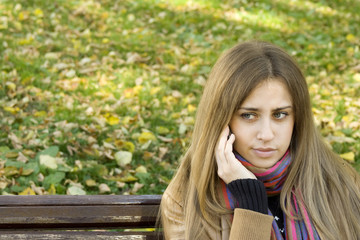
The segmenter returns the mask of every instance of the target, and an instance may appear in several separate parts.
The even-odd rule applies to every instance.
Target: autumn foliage
[[[0,6],[0,190],[4,194],[162,194],[178,165],[181,156],[189,144],[198,101],[210,69],[222,51],[240,41],[259,39],[272,42],[284,48],[296,58],[305,73],[312,99],[314,116],[321,133],[334,150],[360,170],[360,2],[355,0],[307,1],[264,0],[260,1],[232,0],[227,1],[181,0],[173,1],[151,0],[82,0],[54,1],[28,0],[2,0]]]

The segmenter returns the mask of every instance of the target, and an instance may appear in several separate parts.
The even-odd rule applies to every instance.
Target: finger
[[[228,126],[224,128],[219,137],[215,150],[215,156],[218,167],[218,170],[221,171],[227,163],[227,160],[225,156],[225,150],[227,142],[227,136],[229,132],[229,128]]]
[[[228,162],[235,158],[233,151],[233,145],[235,141],[235,135],[233,134],[231,134],[226,144],[224,153],[225,155],[225,157],[227,161]]]
[[[221,147],[219,148],[224,149],[226,145],[227,137],[229,133],[229,128],[227,125],[222,131],[220,134],[218,143],[218,147]]]
[[[225,150],[226,145],[227,141],[227,135],[229,132],[229,127],[227,126],[228,127],[224,128],[220,135],[216,146],[215,153],[217,155],[221,157],[221,156]]]

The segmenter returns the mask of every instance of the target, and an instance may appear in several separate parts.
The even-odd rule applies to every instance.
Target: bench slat
[[[64,195],[60,195],[26,196],[16,196],[0,195],[0,206],[35,206],[39,205],[42,206],[46,205],[53,206],[51,205],[59,206],[72,205],[70,206],[93,205],[159,205],[161,200],[161,195],[86,195],[76,196]]]
[[[155,229],[161,199],[161,195],[97,195],[85,196],[49,195],[47,196],[0,196],[0,239],[91,239],[163,239],[162,233],[154,232],[143,232],[145,228]],[[117,229],[133,229],[132,232],[113,231]]]
[[[104,239],[127,240],[154,240],[163,239],[161,232],[159,236],[159,234],[155,232],[138,232],[140,233],[124,232],[119,233],[117,232],[69,232],[47,231],[38,232],[20,231],[0,231],[0,240],[6,240],[10,239],[21,240],[35,239],[40,240],[46,240],[67,239],[84,240],[82,239],[91,240],[100,239],[100,240]]]
[[[73,228],[86,227],[117,227],[121,228],[132,227],[151,227],[155,224],[159,205],[155,205],[135,206],[127,206],[52,206],[35,206],[7,207],[0,207],[0,229],[9,228],[33,228],[37,227],[48,228],[58,227],[60,228],[69,227]]]

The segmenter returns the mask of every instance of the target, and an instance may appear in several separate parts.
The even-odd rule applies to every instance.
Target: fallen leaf
[[[7,181],[0,181],[0,189],[5,189],[9,184]]]
[[[103,183],[99,185],[99,192],[102,193],[107,193],[111,192],[111,190],[107,184]]]
[[[143,159],[146,160],[147,160],[151,159],[154,155],[154,153],[152,152],[145,151],[143,155]]]
[[[4,174],[7,178],[8,177],[19,174],[19,170],[14,166],[8,166],[4,168]]]
[[[340,157],[350,162],[354,162],[355,160],[355,154],[352,152],[348,152],[346,153],[340,154]]]
[[[119,124],[120,121],[118,117],[112,115],[106,118],[106,122],[110,125],[114,125]]]
[[[146,167],[145,167],[141,165],[142,166],[137,167],[135,171],[138,173],[147,173],[147,171]]]
[[[21,140],[14,134],[12,133],[11,132],[8,136],[8,137],[11,141],[12,144],[15,149],[19,149],[22,148]]]
[[[142,132],[140,136],[138,138],[139,143],[143,144],[149,142],[147,141],[156,140],[156,138],[154,134],[150,132]]]
[[[115,153],[115,156],[114,156],[117,163],[120,167],[123,167],[130,163],[132,160],[132,153],[127,151],[119,151]]]
[[[23,191],[18,194],[19,195],[36,195],[36,194],[34,190],[31,188],[29,187],[27,188]]]
[[[123,182],[118,181],[117,180],[116,185],[118,188],[123,188],[126,184],[127,183]]]
[[[19,155],[19,153],[17,152],[7,152],[5,155],[6,158],[17,158]]]
[[[23,162],[24,163],[28,162],[28,158],[21,152],[18,153],[17,161]]]
[[[67,191],[67,195],[86,195],[86,193],[81,187],[77,186],[72,186],[68,188]]]
[[[32,169],[24,169],[21,171],[21,175],[23,176],[27,176],[33,173],[35,171]]]
[[[96,181],[92,179],[87,179],[85,182],[88,187],[93,187],[97,185]]]
[[[160,147],[159,150],[159,158],[162,159],[163,159],[163,158],[168,151],[168,148],[166,147]]]
[[[14,107],[3,107],[4,110],[12,114],[17,114],[15,113],[19,112],[20,109],[18,107],[12,108]]]
[[[133,187],[132,192],[133,193],[135,193],[145,185],[143,184],[139,184],[141,183],[136,182]]]
[[[49,155],[40,155],[40,165],[44,166],[51,169],[56,169],[58,166],[56,162],[56,158],[53,157]]]
[[[179,127],[178,132],[180,134],[184,134],[186,132],[187,128],[187,126],[185,124],[181,123]]]
[[[166,134],[170,132],[168,128],[161,126],[157,126],[156,128],[156,132],[160,134]]]
[[[129,175],[120,179],[120,182],[125,182],[125,183],[137,181],[138,179],[135,177],[131,175]]]
[[[51,184],[48,190],[47,191],[49,195],[55,195],[56,193],[56,189],[54,184]]]
[[[103,144],[104,147],[110,149],[117,149],[110,143],[108,143],[104,141]]]

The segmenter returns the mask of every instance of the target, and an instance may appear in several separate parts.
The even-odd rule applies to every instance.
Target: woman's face
[[[286,152],[290,144],[294,125],[294,115],[291,95],[286,86],[280,80],[272,79],[261,83],[253,90],[240,107],[234,114],[230,122],[230,127],[235,137],[234,149],[243,157],[252,164],[257,167],[265,170],[273,166]]]

